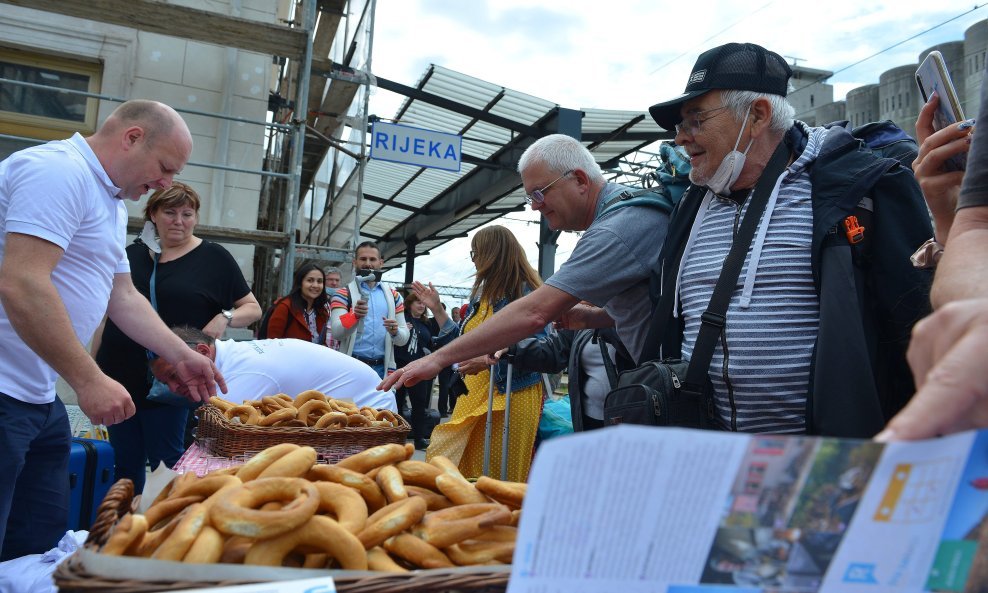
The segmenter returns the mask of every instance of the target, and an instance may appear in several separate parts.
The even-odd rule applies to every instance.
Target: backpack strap
[[[668,189],[656,179],[657,186],[638,190],[624,190],[608,201],[598,218],[605,216],[627,206],[639,206],[654,207],[668,215],[672,212],[674,205]]]

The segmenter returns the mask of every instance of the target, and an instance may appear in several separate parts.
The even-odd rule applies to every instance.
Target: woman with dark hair
[[[158,315],[169,326],[187,325],[198,328],[214,338],[220,338],[228,327],[244,327],[261,317],[261,309],[233,256],[224,247],[194,236],[201,201],[195,190],[183,183],[175,182],[169,188],[158,190],[149,198],[144,210],[145,226],[139,238],[127,248],[133,282],[136,289],[150,300],[153,286]],[[108,427],[110,440],[115,452],[116,477],[133,479],[136,494],[143,490],[146,462],[155,468],[160,460],[171,468],[184,452],[186,427],[189,412],[187,408],[146,400],[151,384],[148,369],[148,357],[146,349],[129,338],[108,318],[103,328],[95,333],[92,348],[97,363],[106,374],[118,381],[129,391],[138,412],[125,422]]]
[[[512,301],[537,288],[543,283],[514,236],[506,227],[494,225],[481,229],[472,237],[470,254],[476,268],[475,278],[466,314],[461,322],[461,332],[471,331]],[[469,391],[458,399],[449,421],[435,428],[427,456],[444,455],[458,464],[461,471],[468,479],[482,475],[490,374],[486,357],[482,356],[458,363],[458,371],[463,377]],[[506,480],[526,482],[534,449],[537,430],[545,395],[539,373],[515,372],[512,376],[509,443]],[[495,367],[495,390],[492,437],[490,447],[490,473],[500,478],[501,457],[507,371],[507,362],[501,361]],[[538,335],[546,335],[544,329]]]
[[[458,335],[455,324],[450,320],[440,303],[439,296],[431,284],[427,287],[417,282],[412,285],[412,291],[404,300],[407,323],[410,338],[405,345],[395,348],[395,359],[398,365],[402,366],[425,356],[437,348],[449,342]],[[411,425],[415,448],[423,450],[430,446],[426,430],[426,414],[431,398],[433,381],[422,381],[412,386],[399,389],[396,396],[401,408],[406,394],[411,403]],[[426,310],[432,310],[434,318],[430,319]]]
[[[295,338],[320,344],[327,345],[327,337],[329,316],[328,297],[325,291],[325,274],[320,267],[312,263],[308,263],[299,267],[294,274],[292,289],[289,294],[276,301],[268,320],[267,331],[267,338]]]

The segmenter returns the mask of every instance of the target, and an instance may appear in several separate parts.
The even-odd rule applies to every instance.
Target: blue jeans
[[[68,473],[68,464],[71,442],[71,432],[65,408],[59,398],[49,404],[29,404],[0,393],[0,506],[0,562],[30,554],[44,553],[56,546],[67,530],[70,493]]]
[[[114,449],[116,479],[127,478],[133,480],[135,495],[142,492],[145,484],[147,463],[153,470],[161,461],[169,468],[174,466],[185,451],[184,438],[189,409],[177,406],[166,405],[154,408],[138,409],[135,415],[121,423],[108,427],[110,441]]]

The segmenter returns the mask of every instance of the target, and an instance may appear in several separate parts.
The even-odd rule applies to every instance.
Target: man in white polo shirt
[[[330,397],[352,400],[358,407],[366,406],[397,411],[393,392],[376,390],[380,378],[371,367],[332,348],[299,339],[273,339],[244,341],[216,340],[196,328],[181,326],[172,329],[186,344],[213,361],[224,377],[228,388],[225,399],[238,403],[284,392],[293,397],[306,390],[315,389]],[[159,358],[151,363],[152,372],[161,382],[170,383],[174,381],[174,367]]]

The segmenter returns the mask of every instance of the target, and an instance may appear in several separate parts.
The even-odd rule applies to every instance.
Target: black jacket
[[[891,417],[908,402],[915,388],[905,355],[912,326],[930,312],[929,291],[933,273],[912,267],[909,257],[933,233],[925,202],[912,172],[893,159],[884,159],[875,155],[843,128],[831,131],[810,170],[813,195],[812,267],[820,304],[820,319],[806,408],[806,423],[808,434],[868,438],[880,431]],[[705,190],[691,187],[673,213],[660,261],[660,276],[653,283],[653,299],[673,291],[683,249]],[[681,319],[673,318],[669,298],[659,313],[666,322],[661,331],[662,356],[679,358],[683,327]],[[850,214],[864,219],[865,241],[852,247],[839,225]],[[805,133],[796,125],[784,137],[794,154],[802,153],[806,140]],[[873,213],[858,206],[864,196],[872,197]]]

